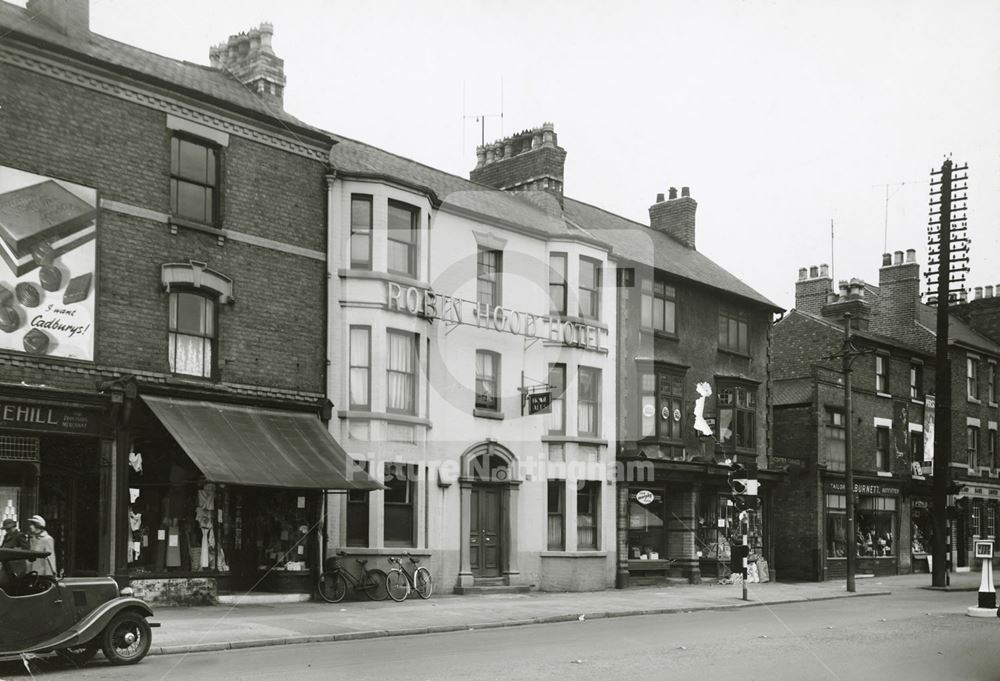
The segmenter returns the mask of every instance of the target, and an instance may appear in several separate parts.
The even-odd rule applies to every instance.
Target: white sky
[[[925,263],[929,171],[948,155],[970,166],[969,235],[972,239],[970,287],[1000,282],[1000,1],[972,0],[951,4],[933,0],[806,2],[802,0],[683,2],[509,0],[504,2],[400,0],[372,3],[338,0],[92,0],[92,30],[171,57],[207,64],[209,46],[265,20],[275,24],[274,51],[286,61],[286,110],[310,123],[463,176],[474,166],[479,124],[462,120],[464,86],[466,114],[499,112],[503,78],[504,135],[551,120],[567,153],[566,194],[648,224],[648,206],[670,186],[689,185],[698,203],[698,248],[784,307],[792,307],[797,268],[831,261],[830,219],[836,223],[835,279],[857,276],[877,283],[885,220],[885,184],[889,182],[888,251],[916,248]],[[502,136],[499,119],[488,119],[487,141]]]

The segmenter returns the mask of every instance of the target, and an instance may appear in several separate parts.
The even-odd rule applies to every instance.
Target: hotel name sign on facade
[[[544,316],[497,306],[480,305],[476,302],[436,293],[427,289],[386,282],[387,309],[430,319],[438,319],[449,324],[465,324],[540,340],[598,352],[607,352],[608,331],[603,327],[578,321],[572,321],[556,316]]]

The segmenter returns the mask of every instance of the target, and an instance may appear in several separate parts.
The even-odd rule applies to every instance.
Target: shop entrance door
[[[46,530],[54,539],[58,570],[69,576],[93,576],[98,574],[99,538],[101,523],[99,500],[101,496],[98,449],[95,444],[74,438],[47,437],[42,440],[38,503],[39,514],[46,519]]]
[[[472,576],[479,578],[495,578],[501,576],[502,544],[502,526],[503,488],[496,485],[474,485],[471,491],[470,554]]]

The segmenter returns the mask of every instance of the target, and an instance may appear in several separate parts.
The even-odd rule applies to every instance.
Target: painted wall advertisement
[[[92,188],[7,167],[0,166],[0,349],[33,355],[93,361],[94,345],[97,191]]]
[[[924,425],[924,445],[923,462],[926,464],[933,464],[934,456],[935,416],[935,396],[926,394],[924,412],[925,416]]]

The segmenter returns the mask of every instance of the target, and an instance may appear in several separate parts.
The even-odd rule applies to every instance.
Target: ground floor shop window
[[[887,497],[869,497],[863,496],[858,499],[857,528],[858,556],[886,557],[896,555],[895,530],[896,499]]]
[[[700,494],[699,503],[697,545],[697,550],[701,552],[703,558],[727,562],[731,557],[730,533],[733,528],[732,515],[728,497],[723,494]]]
[[[628,558],[634,560],[659,560],[662,553],[665,558],[666,550],[666,509],[663,489],[629,488],[628,499]]]
[[[828,557],[839,558],[846,557],[847,553],[846,520],[846,495],[826,494],[826,548]]]
[[[911,515],[911,553],[916,554],[931,554],[933,530],[932,518],[927,501],[914,500]]]

